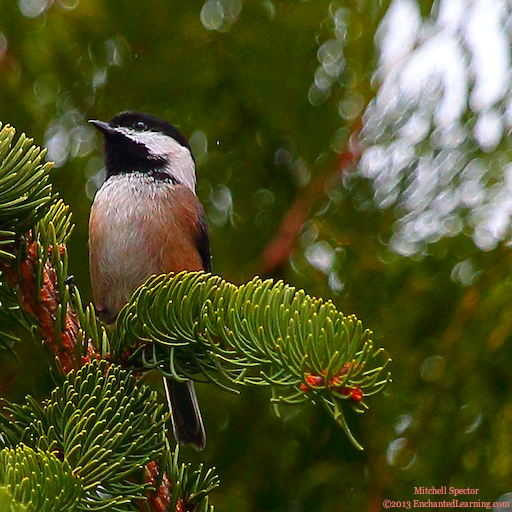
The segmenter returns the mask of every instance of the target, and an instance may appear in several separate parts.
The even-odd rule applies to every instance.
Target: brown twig
[[[151,462],[145,466],[145,481],[149,483],[157,490],[148,494],[148,503],[152,512],[166,512],[170,503],[172,492],[172,483],[165,471],[160,479],[160,470],[158,464],[155,462]],[[175,512],[194,512],[198,509],[198,504],[187,504],[185,500],[179,497],[176,507]],[[142,511],[144,505],[142,502],[139,507]]]
[[[36,242],[32,241],[27,244],[27,257],[18,266],[14,265],[10,267],[0,263],[0,269],[8,282],[14,289],[18,290],[20,306],[24,308],[26,312],[34,318],[39,328],[43,342],[60,361],[64,373],[77,370],[83,365],[77,349],[77,338],[79,326],[76,314],[71,308],[69,304],[67,306],[65,328],[60,334],[57,330],[56,323],[60,301],[56,270],[49,261],[44,264],[42,286],[38,294],[36,278],[38,259]],[[97,353],[89,340],[88,353]],[[63,253],[65,248],[62,244],[58,250]]]
[[[150,492],[148,496],[148,501],[150,508],[153,512],[166,512],[169,504],[172,492],[172,485],[166,473],[163,474],[160,484],[157,485],[160,478],[160,470],[158,464],[155,462],[151,462],[146,465],[144,473],[146,482],[151,484],[157,491]]]

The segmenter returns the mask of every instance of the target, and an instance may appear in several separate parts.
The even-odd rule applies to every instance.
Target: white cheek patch
[[[181,145],[173,138],[165,134],[153,132],[140,132],[124,127],[117,127],[116,130],[123,135],[139,144],[143,144],[147,149],[150,157],[166,159],[168,163],[165,170],[171,174],[181,183],[195,192],[196,181],[195,164],[191,154],[188,148]]]

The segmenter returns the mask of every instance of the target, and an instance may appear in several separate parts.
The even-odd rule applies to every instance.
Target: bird
[[[187,271],[211,271],[211,255],[205,211],[196,194],[196,168],[194,156],[187,140],[172,124],[151,114],[127,110],[116,115],[108,122],[97,120],[88,121],[103,134],[106,178],[94,197],[89,220],[89,259],[93,299],[98,318],[107,324],[113,324],[119,312],[128,301],[135,290],[154,274]],[[174,437],[180,445],[190,444],[201,451],[206,445],[206,434],[193,383],[164,377],[164,387],[171,414]]]

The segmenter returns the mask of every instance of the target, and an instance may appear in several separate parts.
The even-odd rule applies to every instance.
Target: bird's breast
[[[89,241],[91,276],[94,300],[99,313],[104,310],[104,319],[113,318],[129,299],[134,290],[153,274],[168,272],[175,269],[166,267],[166,261],[173,253],[182,251],[183,239],[187,234],[180,221],[182,207],[171,185],[135,175],[125,175],[110,177],[97,193],[91,211],[89,230]]]

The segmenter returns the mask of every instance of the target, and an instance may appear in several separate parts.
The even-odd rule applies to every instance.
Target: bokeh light
[[[510,72],[511,7],[507,3],[496,0],[476,0],[465,2],[442,0],[432,18],[422,19],[417,2],[410,0],[395,0],[382,21],[376,36],[379,53],[379,65],[375,77],[380,84],[379,90],[365,112],[363,134],[365,147],[359,169],[361,175],[372,182],[375,201],[379,208],[395,207],[399,213],[390,245],[398,254],[409,255],[425,250],[425,245],[457,234],[466,226],[472,229],[474,242],[481,250],[490,250],[509,236],[511,210],[508,171],[504,168],[502,178],[493,179],[485,155],[495,151],[510,131],[511,126],[508,114],[511,95],[509,80]],[[471,122],[466,121],[468,112],[472,112]]]

